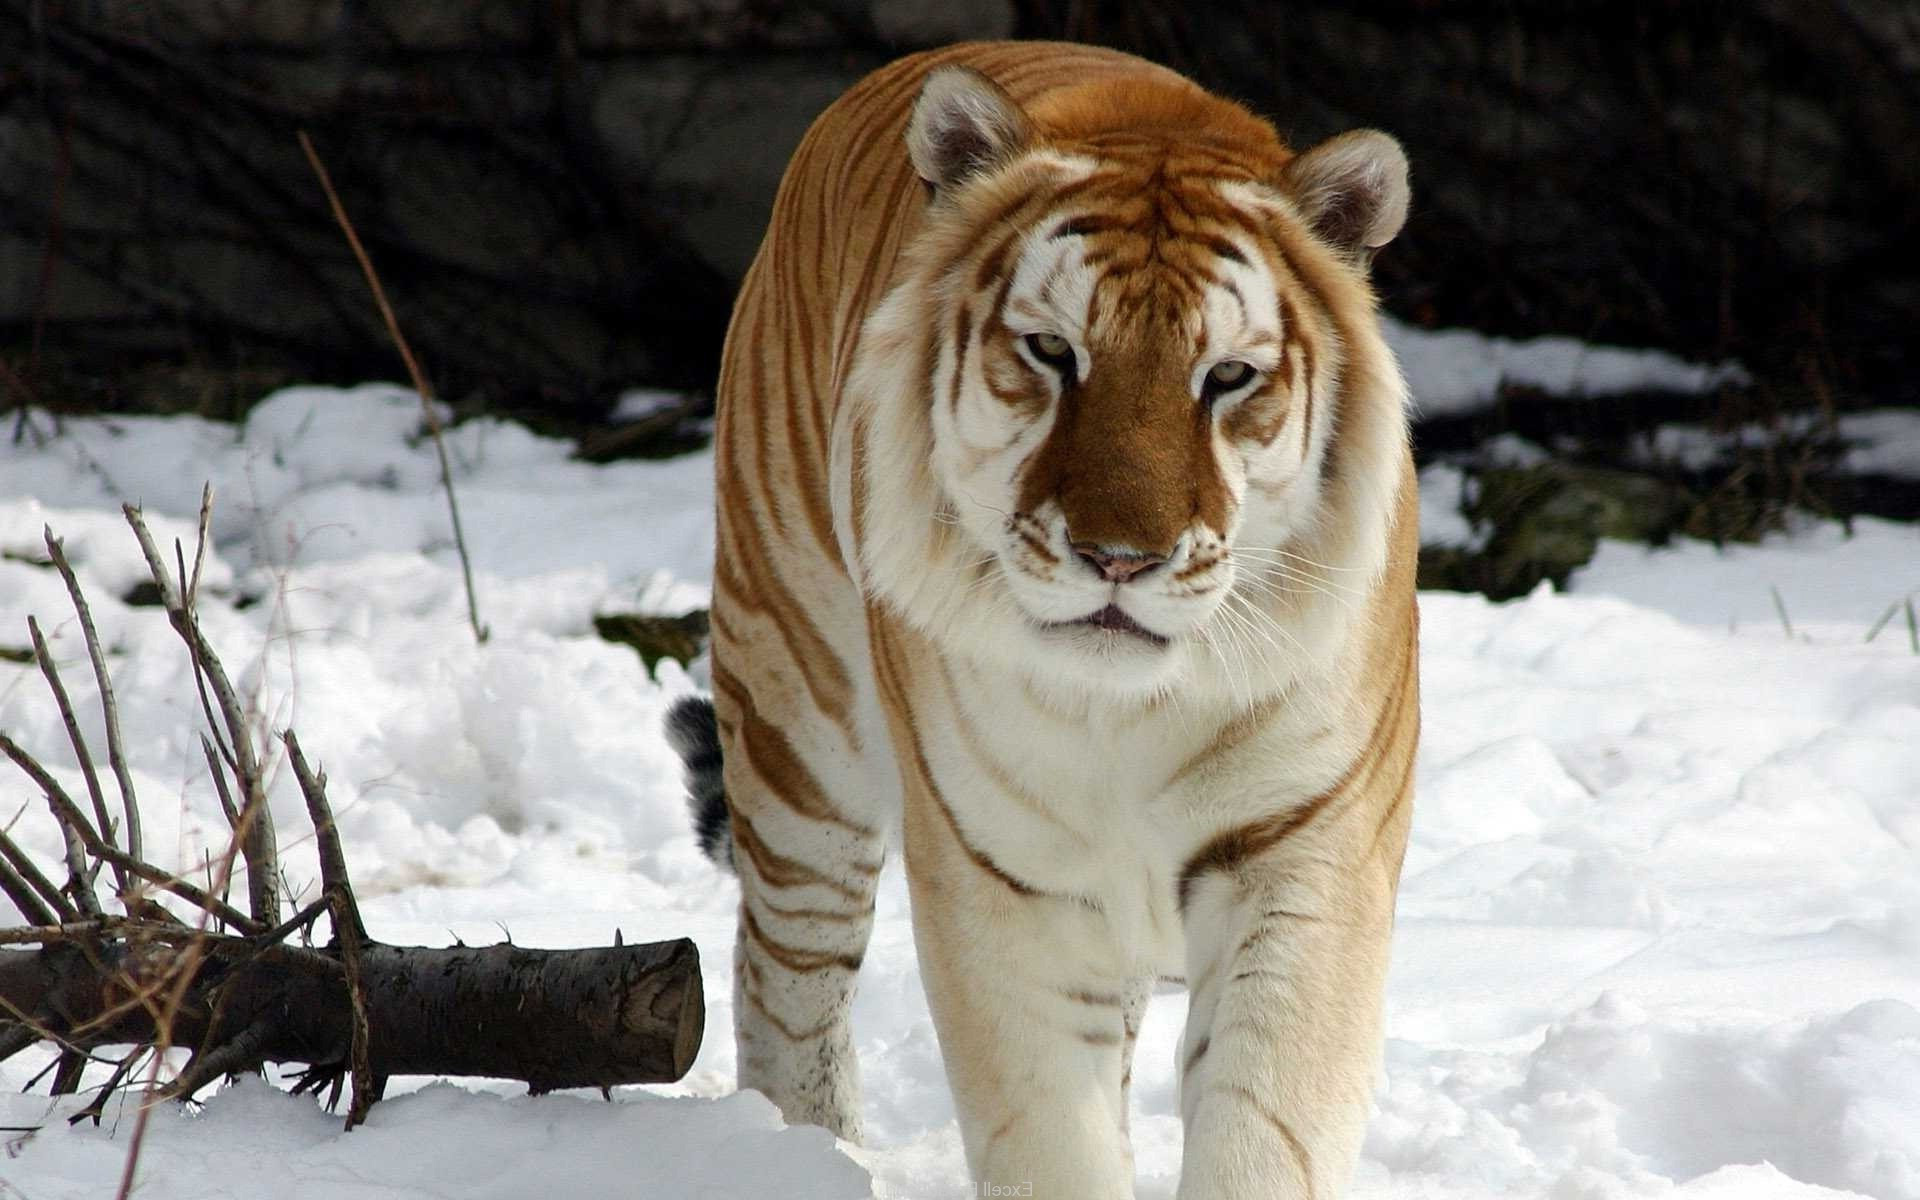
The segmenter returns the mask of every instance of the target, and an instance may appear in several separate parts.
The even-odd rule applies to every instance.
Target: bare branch
[[[26,1025],[16,1025],[10,1029],[0,1030],[0,1062],[4,1062],[20,1051],[43,1040],[38,1030]]]
[[[77,1027],[63,1032],[49,1026],[50,1012],[27,1012],[2,993],[0,995],[0,1017],[12,1023],[17,1031],[29,1034],[33,1042],[46,1041],[60,1048],[62,1054],[78,1054],[91,1057],[89,1050],[77,1040],[85,1036],[85,1031]],[[0,1060],[25,1047],[12,1045],[13,1038],[9,1037],[6,1042],[8,1047]],[[54,1069],[57,1064],[51,1064],[28,1084],[28,1089],[42,1076]]]
[[[296,930],[310,924],[330,908],[330,900],[323,896],[303,908],[280,925],[257,936],[256,941],[264,945],[271,945],[282,941]]]
[[[74,1119],[100,1119],[105,1102],[139,1069],[139,1052],[101,1058],[94,1048],[139,1043],[149,1062],[119,1193],[128,1196],[154,1099],[190,1097],[216,1077],[272,1060],[312,1063],[301,1088],[353,1083],[346,1128],[363,1123],[392,1073],[481,1074],[525,1079],[533,1090],[679,1078],[698,1052],[704,1007],[697,952],[687,940],[607,950],[541,952],[512,947],[438,949],[384,946],[367,938],[322,770],[309,762],[291,729],[280,735],[315,829],[324,894],[285,922],[239,912],[221,896],[243,851],[256,884],[277,889],[279,878],[260,767],[261,760],[227,675],[200,628],[193,601],[204,560],[211,495],[203,492],[199,546],[191,569],[177,542],[175,570],[169,571],[137,509],[126,512],[173,625],[187,647],[208,723],[201,746],[233,835],[199,887],[115,845],[102,794],[94,792],[97,826],[43,765],[1,732],[0,747],[41,788],[63,833],[75,879],[63,893],[0,828],[0,885],[31,924],[0,931],[0,1059],[42,1040],[60,1052],[49,1069],[56,1094],[81,1090],[88,1062],[99,1062],[109,1076]],[[90,907],[88,881],[109,863],[123,879],[124,917]],[[83,760],[87,754],[37,622],[35,645]],[[75,579],[67,575],[104,694],[111,695],[105,660]],[[285,942],[325,912],[331,915],[335,941],[323,950]],[[199,908],[195,927],[161,907],[143,880]],[[161,1083],[164,1052],[174,1045],[194,1048],[186,1068],[169,1084]],[[251,833],[262,825],[269,831],[264,850]],[[244,936],[211,932],[216,919]]]
[[[136,1046],[120,1061],[109,1078],[95,1088],[96,1096],[92,1102],[68,1118],[70,1126],[91,1118],[96,1126],[101,1122],[106,1103],[148,1050],[145,1046]]]
[[[176,1078],[157,1094],[159,1099],[191,1099],[195,1093],[219,1076],[253,1069],[262,1062],[261,1053],[273,1031],[271,1023],[262,1018],[231,1038],[194,1055]]]
[[[41,787],[69,839],[69,862],[78,854],[84,866],[84,853],[90,853],[176,895],[248,934],[259,933],[264,925],[239,912],[213,895],[174,875],[139,859],[135,859],[105,841],[94,831],[72,799],[46,769],[9,737],[0,732],[0,748]],[[86,915],[97,917],[101,915],[96,904]]]
[[[0,929],[0,945],[29,944],[49,944],[68,941],[84,937],[97,937],[112,927],[107,919],[61,923],[50,921],[24,927]]]
[[[96,770],[56,664],[35,617],[29,615],[27,623],[36,659],[52,693],[81,770],[100,830],[105,837],[111,838],[112,826]],[[82,907],[97,911],[99,902],[93,896],[92,881],[94,873],[90,871],[81,876],[87,892],[80,900]],[[115,870],[119,893],[123,895],[127,892],[127,880],[124,871]]]
[[[54,1080],[49,1092],[55,1096],[71,1094],[78,1091],[85,1067],[90,1058],[87,1054],[64,1049],[60,1054]]]
[[[38,869],[28,856],[4,832],[0,832],[0,886],[31,924],[48,925],[77,918],[78,914],[59,891]]]
[[[363,939],[366,932],[353,893],[335,820],[325,793],[326,773],[311,768],[302,752],[296,734],[290,729],[282,733],[294,774],[302,791],[315,832],[323,890],[340,897],[342,911],[335,917],[343,917]]]
[[[248,868],[249,905],[256,929],[279,924],[282,908],[274,885],[279,872],[276,839],[259,766],[246,725],[245,715],[222,663],[201,632],[197,618],[180,589],[172,579],[138,508],[126,504],[122,509],[139,542],[173,627],[186,644],[197,672],[204,673],[225,724],[234,767],[242,797],[238,837]]]
[[[489,630],[481,621],[448,457],[430,386],[401,331],[375,269],[333,186],[330,175],[305,131],[299,130],[297,138],[326,195],[332,212],[362,269],[392,339],[406,366],[421,401],[425,422],[436,450],[456,548],[461,565],[471,625],[477,641],[484,644],[488,640]]]
[[[196,603],[209,532],[213,494],[212,484],[204,481],[197,523],[196,550],[191,575],[186,584],[184,603],[191,610]]]
[[[114,773],[121,796],[126,849],[136,858],[144,856],[138,806],[130,773],[125,759],[114,691],[99,638],[88,605],[76,576],[64,553],[63,542],[55,538],[50,527],[44,527],[43,532],[50,557],[66,586],[76,612],[97,684],[103,715],[110,768]]]
[[[261,923],[236,909],[209,891],[200,888],[175,875],[141,860],[133,859],[114,847],[102,845],[90,847],[94,853],[110,862],[117,862],[139,877],[177,896],[230,926],[250,935],[258,933],[263,927]]]
[[[201,742],[209,769],[223,812],[231,829],[237,832],[240,825],[240,814],[235,806],[223,772],[221,760],[217,755],[212,742],[205,733],[201,733]]]
[[[66,892],[84,915],[99,916],[101,911],[91,886],[84,852],[101,842],[83,814],[61,786],[41,764],[4,733],[0,733],[0,749],[39,785],[50,805],[65,842],[69,876]]]
[[[287,729],[282,735],[295,776],[306,800],[316,838],[324,895],[329,899],[352,1011],[351,1070],[353,1091],[345,1126],[349,1131],[364,1121],[385,1080],[375,1080],[369,1057],[370,1034],[361,950],[367,935],[350,882],[334,816],[325,794],[325,774],[308,766],[293,730]]]

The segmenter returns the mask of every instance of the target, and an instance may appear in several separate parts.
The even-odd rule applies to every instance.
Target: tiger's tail
[[[734,869],[734,843],[722,773],[723,757],[712,699],[702,696],[687,696],[674,703],[666,717],[666,739],[684,762],[688,804],[701,848],[716,865],[730,871]]]

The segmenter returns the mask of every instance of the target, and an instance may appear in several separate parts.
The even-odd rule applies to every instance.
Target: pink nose
[[[1127,552],[1116,553],[1095,543],[1074,543],[1072,547],[1076,554],[1108,581],[1123,583],[1165,562],[1165,556]]]

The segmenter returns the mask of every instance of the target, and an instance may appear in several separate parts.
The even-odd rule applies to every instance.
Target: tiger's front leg
[[[870,933],[888,823],[881,796],[863,782],[846,732],[793,700],[798,691],[763,669],[753,686],[727,669],[736,660],[751,666],[771,656],[729,655],[730,645],[716,643],[713,673],[725,769],[726,831],[740,888],[733,991],[739,1086],[764,1093],[792,1124],[818,1124],[851,1142],[861,1140],[859,1071],[849,1022],[855,985]]]
[[[1392,922],[1393,883],[1377,861],[1343,871],[1320,863],[1274,864],[1195,880],[1186,907],[1190,993],[1189,1016],[1181,1047],[1181,1102],[1186,1144],[1178,1200],[1328,1200],[1345,1194],[1360,1148],[1370,1106],[1381,1036],[1381,1002]]]
[[[938,795],[909,793],[905,821],[906,851],[919,959],[977,1194],[1030,1196],[1063,1200],[1132,1200],[1133,1169],[1126,1129],[1126,1077],[1145,984],[1124,977],[1096,951],[1098,914],[1070,899],[1040,892],[1006,873],[970,845]]]
[[[790,1124],[817,1124],[850,1141],[861,1141],[859,1070],[851,1035],[851,1007],[856,980],[872,925],[874,897],[883,851],[882,839],[835,831],[821,836],[822,845],[776,849],[759,840],[761,826],[736,807],[732,824],[742,894],[734,962],[735,1025],[739,1087],[759,1090],[775,1103]]]

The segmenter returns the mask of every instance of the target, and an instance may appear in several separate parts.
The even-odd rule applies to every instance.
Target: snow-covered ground
[[[1738,363],[1703,364],[1685,361],[1665,351],[1590,344],[1570,337],[1550,335],[1518,340],[1491,336],[1468,329],[1426,330],[1388,317],[1382,323],[1386,338],[1414,387],[1419,415],[1427,417],[1456,414],[1491,407],[1504,385],[1524,387],[1554,398],[1593,398],[1643,391],[1687,393],[1709,391],[1721,385],[1747,383],[1750,377]]]
[[[760,1097],[734,1094],[729,980],[734,885],[700,859],[683,818],[677,766],[658,733],[662,711],[697,682],[669,661],[650,682],[632,652],[592,635],[596,610],[679,610],[705,602],[711,537],[709,457],[591,467],[518,427],[479,420],[450,431],[490,643],[473,644],[432,463],[407,392],[289,389],[258,408],[243,430],[189,419],[69,420],[60,437],[0,446],[0,647],[23,645],[28,611],[47,627],[82,710],[94,699],[61,584],[37,559],[43,522],[66,537],[111,656],[152,853],[186,867],[224,828],[193,738],[199,717],[184,657],[159,612],[116,599],[142,572],[118,503],[141,501],[165,537],[190,535],[202,479],[215,482],[217,559],[204,578],[205,626],[268,726],[296,725],[309,753],[324,759],[368,924],[383,941],[571,946],[689,934],[701,945],[710,1007],[705,1048],[682,1085],[526,1099],[513,1084],[402,1082],[353,1135],[310,1102],[250,1081],[152,1122],[138,1197],[515,1198],[955,1198],[971,1195],[915,964],[902,879],[888,876],[856,1013],[871,1145],[840,1149],[819,1129],[785,1129]],[[1852,542],[1823,526],[1735,552],[1607,546],[1566,596],[1544,592],[1504,605],[1447,593],[1422,597],[1425,739],[1396,940],[1385,1069],[1355,1195],[1369,1200],[1664,1197],[1688,1200],[1920,1199],[1920,662],[1901,619],[1865,640],[1878,615],[1920,586],[1920,528],[1866,522]],[[71,1103],[17,1093],[48,1057],[37,1049],[0,1065],[0,1198],[47,1200],[113,1195],[133,1124],[129,1110],[69,1129]],[[1138,1053],[1134,1119],[1141,1197],[1172,1197],[1181,1152],[1173,1059],[1185,998],[1156,996]],[[0,725],[77,785],[74,759],[36,672],[0,660]],[[57,835],[25,778],[2,772],[0,818],[42,860],[58,859]],[[291,883],[310,894],[317,876],[302,805],[283,770],[272,789]]]
[[[1909,408],[1884,408],[1839,414],[1831,420],[1831,433],[1842,445],[1839,468],[1856,475],[1882,475],[1906,479],[1920,479],[1920,410]],[[1782,435],[1805,437],[1823,435],[1829,428],[1819,414],[1792,414],[1773,427],[1750,423],[1726,435],[1695,424],[1674,423],[1658,426],[1636,456],[1645,463],[1673,463],[1690,470],[1726,466],[1735,448],[1761,448],[1777,442]]]

